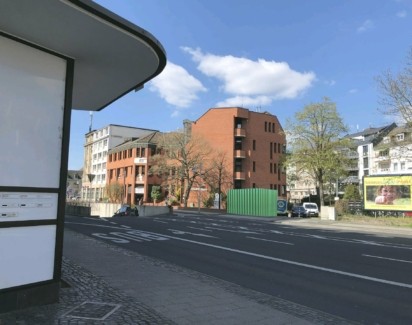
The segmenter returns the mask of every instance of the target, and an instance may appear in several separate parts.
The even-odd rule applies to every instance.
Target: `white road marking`
[[[278,241],[265,239],[261,238],[247,236],[246,238],[248,238],[258,240],[264,241],[277,243],[282,244],[290,245],[294,245],[293,243],[285,242]]]
[[[270,230],[271,233],[281,234],[285,234],[281,231],[273,230]]]
[[[199,230],[203,231],[212,232],[212,230],[201,228],[188,226],[187,228]]]
[[[167,222],[156,219],[153,219],[154,222],[162,223],[167,224],[169,223]]]
[[[371,255],[366,254],[362,254],[362,256],[374,258],[387,260],[400,262],[405,263],[412,263],[412,261],[406,260],[397,259],[384,257]]]
[[[206,227],[204,228],[210,229],[223,231],[230,232],[238,233],[253,234],[259,234],[256,232],[250,231],[234,230],[225,229],[213,227]]]
[[[188,232],[180,230],[172,229],[167,229],[170,231],[175,234],[179,235],[183,235],[187,234],[200,237],[217,238],[217,237],[209,235],[196,233]]]

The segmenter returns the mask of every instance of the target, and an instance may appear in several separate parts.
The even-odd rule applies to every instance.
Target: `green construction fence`
[[[227,196],[227,213],[231,214],[246,215],[250,216],[273,217],[277,216],[277,203],[278,191],[276,190],[253,188],[249,189],[233,189],[228,191]]]

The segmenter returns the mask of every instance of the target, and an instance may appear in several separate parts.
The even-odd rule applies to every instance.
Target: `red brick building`
[[[233,188],[258,188],[277,189],[279,196],[286,196],[286,174],[281,162],[281,158],[286,148],[286,137],[277,117],[267,112],[256,112],[243,108],[233,107],[225,108],[211,108],[191,125],[192,136],[199,135],[207,139],[212,147],[225,153],[229,163],[228,168],[233,177]]]
[[[226,167],[230,180],[222,189],[222,193],[231,188],[258,188],[277,189],[280,197],[286,197],[286,174],[281,162],[286,146],[286,138],[282,128],[276,116],[266,112],[254,112],[244,108],[234,107],[226,108],[211,108],[197,120],[193,122],[184,121],[185,131],[193,137],[201,137],[207,141],[213,149],[214,153],[218,152],[224,154],[226,159]],[[130,140],[109,150],[107,165],[107,185],[118,184],[122,190],[121,202],[127,204],[137,204],[142,198],[144,202],[150,202],[151,189],[153,185],[163,185],[163,192],[167,186],[160,177],[149,172],[150,166],[150,158],[159,152],[158,144],[161,132],[153,132],[147,136]],[[197,184],[192,190],[188,202],[189,206],[203,206],[203,201],[210,194],[202,180],[201,185]]]
[[[109,150],[107,164],[107,187],[116,184],[121,188],[122,197],[120,199],[121,203],[132,205],[137,205],[140,199],[144,202],[150,201],[150,196],[152,185],[161,185],[161,181],[159,177],[149,172],[150,167],[149,165],[150,159],[157,151],[157,143],[161,133],[156,131],[146,136],[136,139],[132,139],[121,144]]]

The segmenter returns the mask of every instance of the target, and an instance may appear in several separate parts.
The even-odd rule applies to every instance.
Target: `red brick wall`
[[[279,165],[282,154],[283,147],[286,143],[282,128],[276,116],[270,114],[255,112],[240,108],[213,108],[209,110],[192,125],[192,133],[204,136],[213,147],[224,151],[231,162],[234,161],[234,145],[235,117],[247,118],[242,122],[242,127],[246,132],[246,136],[242,141],[242,148],[245,152],[247,156],[243,160],[243,172],[245,172],[246,178],[242,185],[243,188],[252,188],[254,183],[257,188],[272,188],[279,189],[279,186],[286,186],[286,174],[278,172]],[[272,158],[270,154],[270,143],[272,144]],[[255,150],[253,150],[253,140],[255,140]],[[255,162],[255,171],[253,171],[253,162]],[[234,170],[234,166],[232,162],[231,169]],[[270,164],[272,164],[272,173],[270,170]],[[276,153],[273,148],[276,144]],[[276,171],[273,170],[276,163]],[[265,129],[265,121],[266,123],[266,132]]]

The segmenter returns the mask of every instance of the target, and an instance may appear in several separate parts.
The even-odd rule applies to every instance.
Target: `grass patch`
[[[408,228],[412,228],[412,217],[377,217],[369,216],[347,215],[339,216],[339,221],[344,222],[356,223],[361,224],[366,224],[384,226],[399,227]]]

